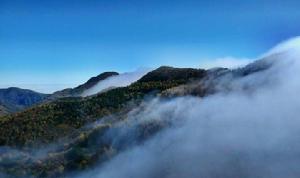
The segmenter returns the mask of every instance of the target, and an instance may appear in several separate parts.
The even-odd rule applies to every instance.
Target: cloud
[[[133,72],[124,73],[119,75],[110,77],[102,81],[101,81],[95,86],[88,90],[84,91],[85,92],[81,95],[84,96],[88,96],[93,95],[111,88],[122,87],[124,87],[130,85],[130,84],[135,82],[143,76],[150,71],[150,69],[142,68],[144,69],[139,69]]]
[[[245,58],[238,58],[230,57],[226,57],[224,58],[219,58],[211,60],[205,60],[200,64],[200,68],[208,69],[212,68],[221,67],[233,69],[235,68],[242,67],[248,64],[253,60]]]
[[[230,92],[220,92],[205,98],[191,97],[181,97],[168,100],[154,99],[140,108],[133,111],[128,115],[127,122],[167,121],[171,123],[169,127],[163,130],[146,142],[121,153],[113,159],[88,172],[83,173],[78,177],[117,178],[121,177],[128,178],[151,178],[155,177],[166,178],[181,178],[185,177],[194,178],[204,177],[209,178],[214,178],[218,177],[227,178],[237,177],[250,178],[254,177],[261,178],[265,177],[278,178],[286,177],[291,178],[297,178],[300,174],[300,117],[300,102],[299,98],[300,82],[300,57],[289,51],[285,58],[269,55],[269,60],[274,60],[276,64],[268,70],[250,75],[243,78],[232,79],[232,87]],[[247,90],[248,85],[252,86],[252,91]]]
[[[281,43],[280,43],[262,55],[260,56],[263,57],[279,54],[282,53],[286,53],[284,54],[287,55],[291,57],[294,57],[299,55],[300,43],[300,36],[297,36],[284,41]],[[295,54],[296,53],[298,54]]]
[[[116,124],[103,135],[99,135],[101,141],[105,138],[120,152],[110,160],[95,166],[90,170],[82,172],[71,177],[85,178],[89,177],[102,178],[185,178],[197,178],[201,177],[210,178],[235,178],[261,178],[265,177],[276,178],[286,177],[291,178],[298,178],[300,174],[300,117],[300,102],[299,98],[300,84],[300,50],[300,46],[293,45],[292,50],[286,51],[280,55],[276,53],[270,53],[264,56],[264,60],[273,61],[273,65],[266,70],[241,77],[226,76],[219,78],[216,85],[218,93],[202,98],[190,96],[171,98],[173,99],[157,98],[145,102],[125,115],[123,120]],[[138,129],[140,125],[150,124],[153,134],[143,142],[139,142],[140,133],[148,132],[149,128]],[[124,144],[128,144],[126,148],[120,149]],[[160,129],[155,129],[155,124],[159,126]],[[119,79],[114,81],[111,85],[116,81],[123,81]]]
[[[112,88],[121,87],[127,86],[136,81],[146,74],[152,70],[148,68],[142,68],[144,69],[139,69],[133,72],[129,72],[121,74],[117,76],[113,76],[101,81],[95,86],[90,89],[83,92],[82,96],[84,97],[96,94],[107,90]],[[251,61],[250,59],[242,58],[241,59],[230,57],[226,57],[224,58],[220,58],[213,60],[207,60],[202,62],[200,66],[200,68],[208,69],[218,67],[223,67],[232,69],[245,66],[246,65],[250,63]]]

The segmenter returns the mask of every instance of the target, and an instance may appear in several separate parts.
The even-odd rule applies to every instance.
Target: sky
[[[284,0],[253,0],[249,1],[233,0],[221,1],[211,0],[207,1],[193,0],[84,0],[0,0],[0,88],[15,86],[48,93],[68,87],[73,87],[104,71],[130,72],[142,67],[153,68],[165,65],[180,67],[201,67],[201,63],[227,57],[237,59],[254,58],[282,41],[300,34],[300,1]]]

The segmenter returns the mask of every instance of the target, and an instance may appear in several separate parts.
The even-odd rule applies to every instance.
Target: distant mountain
[[[0,102],[2,106],[2,113],[10,113],[20,111],[27,108],[39,103],[43,101],[49,95],[40,93],[30,90],[12,87],[10,88],[4,89],[0,89]]]
[[[51,100],[58,99],[56,98],[71,97],[77,97],[81,96],[84,91],[89,89],[96,85],[99,82],[108,78],[109,77],[119,75],[119,73],[115,72],[104,72],[95,77],[90,78],[87,82],[74,88],[70,88],[59,91],[56,92],[52,94],[49,98]]]

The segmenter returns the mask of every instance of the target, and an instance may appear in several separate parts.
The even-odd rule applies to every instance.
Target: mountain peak
[[[187,80],[191,79],[200,78],[204,76],[206,72],[206,71],[202,69],[184,68],[178,68],[167,66],[162,66],[148,73],[137,82],[161,81],[181,80]]]

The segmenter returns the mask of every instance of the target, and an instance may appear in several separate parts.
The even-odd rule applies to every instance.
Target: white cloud
[[[86,90],[82,95],[83,96],[88,96],[96,94],[111,88],[122,87],[123,87],[127,86],[141,78],[143,76],[151,70],[149,69],[148,69],[142,68],[144,69],[139,69],[133,72],[124,73],[119,75],[110,77],[100,82],[90,89]]]
[[[201,68],[208,69],[217,67],[221,67],[233,69],[235,68],[242,67],[248,64],[253,60],[245,58],[238,58],[230,57],[226,57],[224,58],[220,58],[209,60],[205,60],[201,62],[200,67]]]
[[[135,109],[125,116],[125,122],[120,120],[120,124],[125,130],[116,130],[129,137],[135,134],[135,129],[129,129],[132,133],[125,132],[127,128],[134,126],[138,123],[153,121],[170,123],[169,127],[160,132],[144,143],[120,152],[111,160],[79,175],[80,178],[88,177],[103,178],[151,178],[155,177],[166,178],[196,178],[200,177],[211,178],[219,177],[226,178],[238,177],[243,178],[263,177],[278,178],[286,177],[291,178],[298,178],[300,174],[300,117],[300,102],[299,98],[300,84],[300,55],[298,51],[300,45],[294,43],[284,54],[273,58],[273,52],[265,56],[270,60],[274,60],[275,65],[265,71],[256,73],[239,78],[223,79],[235,86],[224,92],[220,91],[205,98],[191,97],[182,97],[165,100],[157,98],[147,102],[143,103],[141,107]],[[136,75],[130,78],[128,74],[118,79],[114,79],[103,86],[126,85],[132,78],[137,79]],[[118,135],[111,135],[112,143],[118,142]],[[252,89],[250,93],[248,89],[250,85]],[[104,90],[100,86],[97,91]],[[221,77],[219,82],[223,82]]]
[[[220,177],[224,178],[241,177],[245,178],[249,177],[298,178],[300,174],[300,146],[299,142],[300,124],[300,101],[298,96],[300,88],[300,63],[299,56],[288,53],[286,57],[280,58],[274,58],[276,65],[263,72],[253,74],[243,78],[234,79],[226,82],[233,82],[235,86],[230,92],[221,92],[205,98],[189,97],[182,97],[164,101],[155,98],[140,109],[135,110],[128,116],[125,126],[130,126],[127,122],[160,121],[171,122],[171,126],[149,140],[145,143],[120,153],[115,158],[96,169],[80,175],[79,177],[114,178],[151,178],[155,177],[166,178],[181,178],[185,177],[194,178],[202,177],[211,178]],[[239,90],[251,84],[253,91]]]

